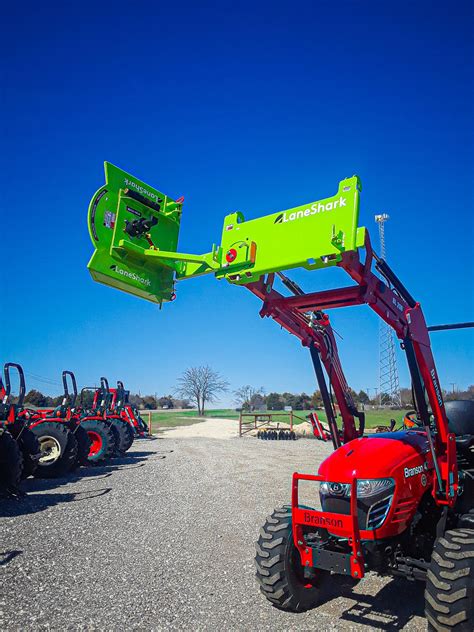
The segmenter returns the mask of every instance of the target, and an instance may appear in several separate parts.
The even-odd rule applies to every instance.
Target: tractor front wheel
[[[23,456],[17,442],[9,432],[0,427],[0,492],[10,493],[11,492],[15,493],[18,489],[22,475],[23,463]]]
[[[471,632],[474,624],[474,529],[459,528],[446,531],[443,536],[437,538],[432,555],[427,577],[425,593],[425,614],[428,621],[428,629],[437,632]]]
[[[77,460],[72,469],[75,469],[80,466],[88,465],[88,461],[89,453],[91,448],[92,442],[87,432],[83,426],[79,424],[73,431],[77,442],[78,448]]]
[[[313,608],[318,605],[320,598],[320,585],[327,574],[326,571],[316,571],[315,577],[310,580],[305,577],[299,553],[293,542],[291,507],[285,506],[274,510],[267,520],[260,532],[260,536],[256,545],[256,576],[262,593],[274,606],[280,609],[293,612],[300,612]]]
[[[51,478],[63,476],[73,468],[77,460],[78,446],[74,435],[63,422],[43,422],[31,428],[31,430],[38,440],[40,447],[41,456],[38,461],[34,474],[35,478]]]
[[[32,430],[27,427],[23,427],[19,434],[14,435],[17,441],[22,454],[23,460],[22,472],[21,477],[25,479],[32,475],[35,475],[38,465],[38,459],[40,455],[40,447],[37,438]]]
[[[124,454],[132,446],[134,439],[134,433],[131,427],[127,422],[122,419],[110,419],[109,422],[113,431],[115,436],[116,446],[116,454]]]
[[[109,424],[103,420],[97,419],[86,419],[81,421],[81,425],[87,433],[91,444],[87,459],[88,464],[98,464],[108,460],[113,457],[116,447],[115,436]]]

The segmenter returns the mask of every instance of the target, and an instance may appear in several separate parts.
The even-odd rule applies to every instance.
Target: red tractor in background
[[[11,496],[24,496],[19,487],[20,480],[31,475],[37,478],[49,478],[63,476],[82,465],[102,463],[117,454],[124,454],[133,443],[135,428],[140,432],[141,427],[134,410],[126,401],[126,395],[121,382],[113,395],[105,378],[101,378],[101,386],[81,390],[81,406],[76,406],[78,392],[75,376],[71,371],[63,371],[62,376],[64,392],[61,404],[55,408],[34,409],[23,406],[26,391],[24,373],[20,364],[6,363],[4,367],[5,386],[0,378],[0,494]],[[10,371],[13,367],[18,373],[19,393],[15,402],[11,394]],[[85,403],[85,394],[92,390],[91,402]]]
[[[142,438],[148,435],[148,426],[142,418],[137,408],[131,405],[129,401],[129,397],[130,391],[126,390],[125,389],[122,381],[117,381],[117,388],[110,388],[111,398],[110,408],[112,412],[119,415],[124,420],[131,425],[131,426],[137,438]]]
[[[87,432],[92,443],[89,455],[89,462],[96,463],[101,462],[111,457],[115,454],[124,454],[133,444],[134,433],[129,423],[111,409],[112,394],[106,377],[100,377],[100,388],[92,387],[84,387],[81,391],[80,406],[76,413],[82,426]],[[86,395],[89,391],[93,393],[92,403],[86,404]]]
[[[88,455],[91,443],[86,431],[79,422],[74,409],[77,393],[75,375],[70,371],[63,371],[62,378],[64,392],[61,404],[54,409],[24,409],[23,414],[27,420],[30,428],[37,437],[43,454],[35,473],[35,477],[50,478],[64,475],[80,466],[88,464]],[[68,376],[71,380],[72,392],[69,392],[68,383]]]
[[[24,374],[22,367],[14,363],[5,363],[4,368],[5,383],[0,379],[0,494],[15,497],[24,495],[19,488],[20,481],[34,472],[41,455],[40,447],[36,437],[28,427],[26,420],[21,417],[24,399],[26,392]],[[11,391],[10,368],[14,368],[18,372],[19,388],[17,399],[14,403]]]

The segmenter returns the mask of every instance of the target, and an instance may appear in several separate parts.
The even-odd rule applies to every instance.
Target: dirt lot
[[[298,615],[280,612],[269,605],[259,593],[253,571],[254,544],[261,524],[274,507],[289,500],[291,471],[313,471],[330,448],[316,441],[264,442],[249,438],[237,439],[234,421],[220,439],[207,437],[202,424],[169,431],[156,439],[137,441],[128,455],[107,467],[82,469],[80,477],[50,481],[26,481],[27,499],[21,502],[4,502],[0,507],[1,532],[0,553],[0,629],[107,630],[215,630],[353,630],[382,629],[425,630],[422,586],[402,581],[384,580],[370,575],[356,587],[338,578],[319,609]]]

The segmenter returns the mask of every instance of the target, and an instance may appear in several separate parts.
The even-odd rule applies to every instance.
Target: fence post
[[[148,435],[151,436],[152,436],[153,432],[152,431],[152,415],[151,411],[148,411]]]
[[[293,411],[291,411],[290,414],[290,431],[294,430],[293,429]]]
[[[243,436],[242,435],[242,409],[239,414],[239,437]]]

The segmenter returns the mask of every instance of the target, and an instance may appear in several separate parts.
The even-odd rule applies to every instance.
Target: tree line
[[[129,394],[129,400],[130,404],[140,409],[144,409],[151,410],[161,408],[194,408],[189,400],[176,398],[171,395],[164,395],[160,397],[149,395]],[[60,405],[63,399],[63,395],[55,396],[49,396],[36,389],[31,389],[25,396],[25,404],[41,408],[53,408]],[[94,393],[90,391],[85,391],[82,396],[82,403],[86,407],[92,404]]]
[[[299,394],[287,392],[280,393],[272,392],[265,395],[263,387],[257,388],[247,385],[234,392],[236,405],[243,410],[260,410],[264,408],[268,410],[281,410],[288,406],[295,410],[304,410],[319,409],[323,407],[321,392],[317,390],[310,395],[304,392]],[[359,406],[376,406],[389,404],[390,400],[388,394],[383,393],[370,397],[365,390],[356,391],[349,389],[353,401]],[[443,397],[445,401],[464,399],[474,400],[474,385],[470,385],[466,390],[452,391],[443,390]],[[402,408],[413,408],[413,398],[411,388],[401,388],[400,395]]]
[[[188,368],[178,379],[174,394],[159,396],[152,395],[130,394],[129,399],[131,404],[141,409],[176,408],[197,408],[199,415],[203,415],[207,406],[229,390],[229,382],[209,365]],[[244,385],[233,392],[235,407],[244,410],[281,410],[288,406],[295,410],[308,410],[322,408],[323,404],[320,391],[316,390],[312,394],[283,392],[284,393],[272,392],[265,394],[263,387]],[[38,407],[56,407],[62,402],[62,396],[50,397],[33,388],[26,394],[25,403]],[[356,391],[349,389],[355,403],[360,406],[375,406],[388,404],[388,397],[385,393],[380,394],[375,393],[371,398],[365,390]],[[443,396],[446,401],[457,399],[474,399],[474,385],[470,385],[466,390],[456,391],[443,391]],[[413,407],[411,388],[402,388],[400,392],[402,408]],[[84,405],[92,403],[93,393],[86,390],[83,394]]]

